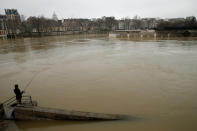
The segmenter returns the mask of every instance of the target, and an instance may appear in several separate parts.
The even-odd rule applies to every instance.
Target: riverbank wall
[[[51,36],[55,36],[68,35],[72,35],[87,34],[108,34],[108,32],[104,31],[87,32],[78,31],[69,31],[65,32],[39,32],[23,33],[13,35],[9,35],[8,33],[7,38],[8,39],[10,39],[24,37],[36,37]]]
[[[144,38],[144,39],[148,38],[162,38],[179,37],[197,37],[197,30],[172,30],[168,31],[168,30],[163,31],[149,30],[117,30],[112,32],[104,31],[84,32],[80,31],[76,31],[58,32],[33,32],[29,33],[11,34],[7,34],[7,36],[0,37],[0,38],[5,39],[11,39],[25,37],[35,37],[52,36],[71,35],[88,34],[109,34],[109,37],[112,38],[135,38],[139,39]]]
[[[104,31],[97,31],[91,32],[93,31],[89,32],[75,31],[68,31],[66,32],[36,32],[26,33],[28,32],[24,33],[14,34],[9,34],[5,35],[2,37],[0,37],[0,39],[13,39],[17,38],[30,37],[37,37],[52,36],[56,36],[69,35],[73,35],[88,34],[86,35],[91,34],[106,34],[106,35],[110,32]]]
[[[19,35],[17,36],[22,37],[32,37],[47,36],[52,36],[67,35],[71,35],[86,34],[107,34],[107,32],[89,32],[75,31],[68,31],[66,32],[38,32],[26,33],[22,33]]]
[[[168,31],[168,30],[163,31],[149,30],[115,30],[117,31],[110,32],[109,35],[110,38],[157,38],[174,37],[197,37],[197,30],[172,30]]]

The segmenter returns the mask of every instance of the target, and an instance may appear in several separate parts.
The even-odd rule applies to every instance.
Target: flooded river
[[[26,90],[26,95],[31,95],[33,99],[38,100],[38,106],[94,112],[105,113],[126,114],[132,116],[128,120],[96,122],[64,121],[11,121],[5,131],[18,131],[22,130],[35,131],[41,130],[43,131],[62,130],[75,131],[73,130],[98,131],[197,131],[196,123],[197,121],[197,40],[146,40],[138,41],[114,39],[109,39],[108,36],[82,36],[63,36],[35,38],[28,38],[12,40],[0,40],[0,100],[1,102],[13,96],[13,85],[18,82],[20,88],[24,89],[32,77],[36,75],[29,87]]]

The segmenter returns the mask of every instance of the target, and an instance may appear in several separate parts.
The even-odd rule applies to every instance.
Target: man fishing
[[[22,95],[24,92],[23,90],[22,93],[18,87],[18,84],[15,84],[15,87],[14,92],[16,96],[16,98],[19,104],[22,104],[21,99],[22,99]]]

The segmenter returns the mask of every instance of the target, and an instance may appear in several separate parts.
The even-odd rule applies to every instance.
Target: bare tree
[[[133,25],[134,29],[140,29],[141,27],[142,22],[140,17],[137,15],[133,17]]]

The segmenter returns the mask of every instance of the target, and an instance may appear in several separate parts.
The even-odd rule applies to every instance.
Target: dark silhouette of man
[[[16,100],[17,100],[19,104],[22,104],[21,99],[22,99],[22,95],[24,92],[23,90],[22,93],[18,87],[18,84],[15,84],[15,87],[14,92],[16,96]]]

